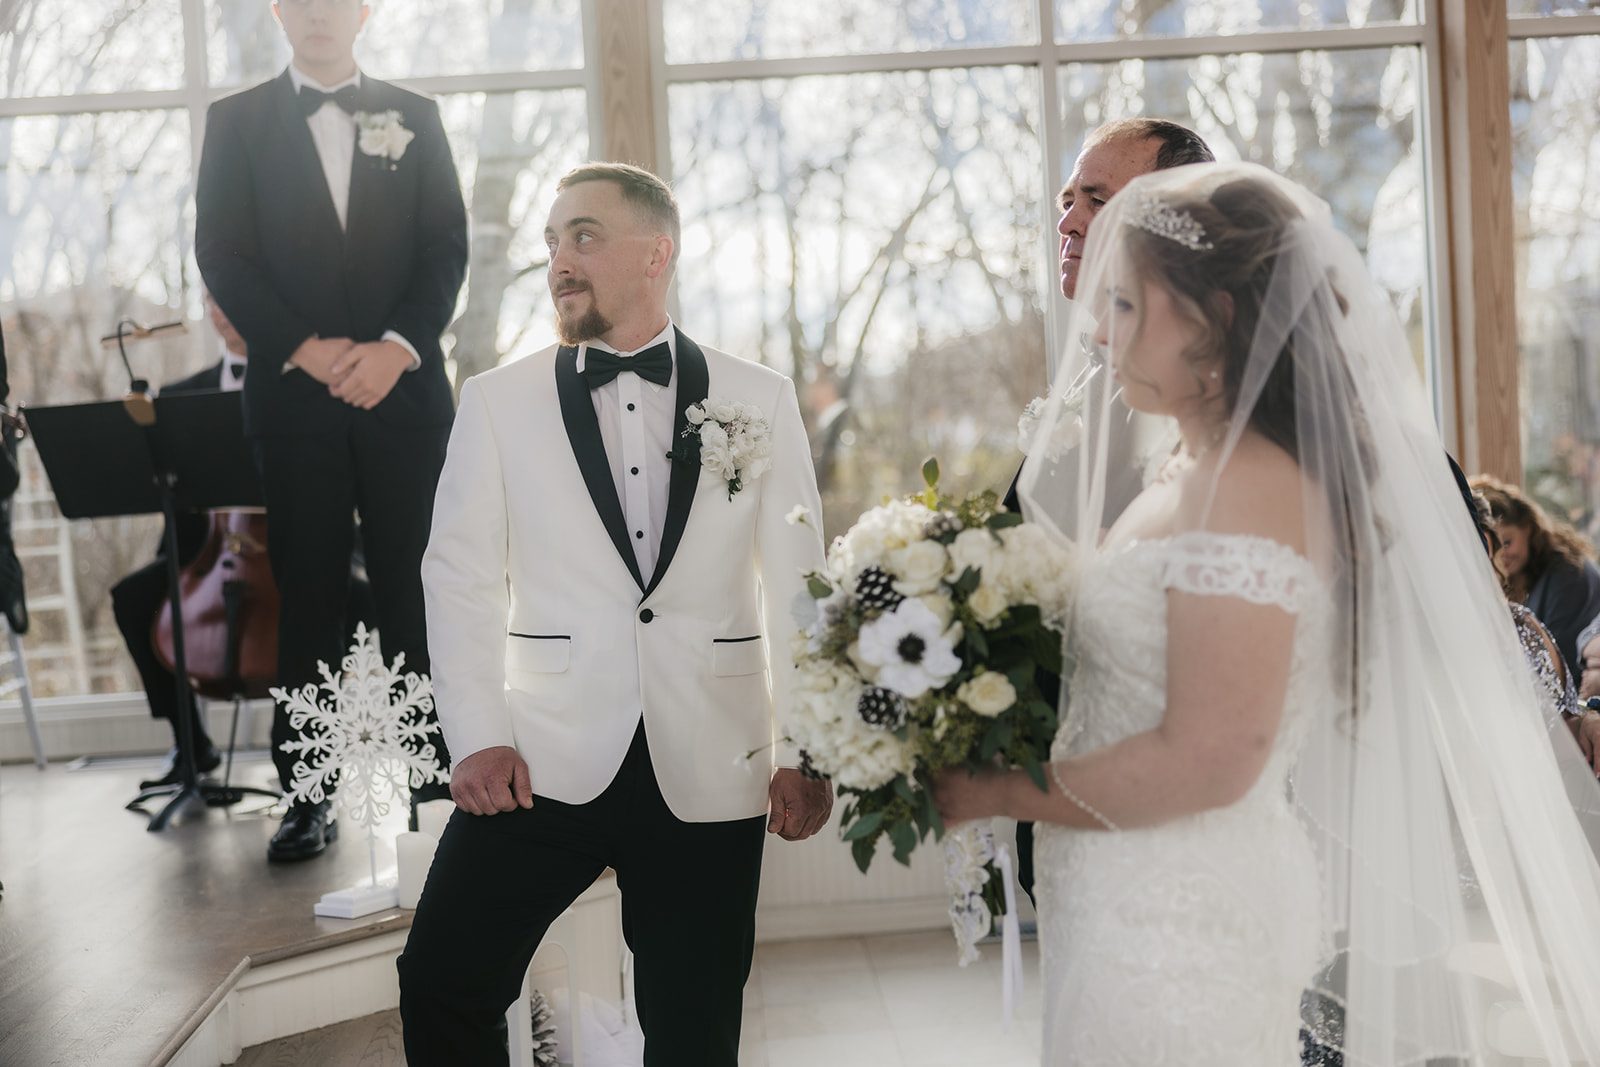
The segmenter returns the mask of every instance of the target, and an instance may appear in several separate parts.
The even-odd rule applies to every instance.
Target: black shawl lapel
[[[655,570],[646,592],[647,597],[664,577],[682,537],[693,501],[701,469],[697,448],[693,448],[684,433],[690,427],[685,413],[689,407],[705,400],[708,396],[709,378],[705,357],[699,347],[675,326],[677,389],[668,506]]]
[[[293,160],[292,168],[302,179],[305,184],[306,203],[316,205],[315,210],[326,216],[320,227],[334,234],[341,234],[338,217],[317,150],[304,115],[301,111],[293,81],[286,68],[275,87],[278,114],[283,126],[287,145]]]
[[[594,506],[616,549],[640,587],[645,586],[634,550],[628,536],[623,511],[617,495],[588,386],[576,369],[577,348],[563,346],[558,351],[555,363],[555,373],[559,401],[566,430],[576,459]]]
[[[392,213],[385,194],[393,188],[394,178],[385,172],[402,164],[362,152],[359,145],[360,132],[359,125],[355,133],[356,145],[353,153],[346,226],[346,259],[349,269],[357,270],[370,243],[365,237],[384,225]],[[361,76],[360,107],[365,112],[381,112],[390,109],[389,85],[368,77],[364,72]],[[392,110],[402,111],[402,124],[407,118],[400,107],[396,106]]]

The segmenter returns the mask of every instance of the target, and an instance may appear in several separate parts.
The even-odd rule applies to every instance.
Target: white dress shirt
[[[318,110],[307,117],[306,121],[323,170],[327,186],[342,230],[347,230],[349,196],[357,139],[357,124],[354,116],[330,100],[326,100]],[[302,72],[291,63],[288,69],[296,94],[304,85],[331,94],[346,86],[361,86],[361,72],[332,86],[324,86]],[[394,341],[410,352],[412,362],[409,371],[420,367],[420,356],[409,340],[395,330],[388,330],[382,339]],[[292,368],[286,364],[285,372]]]
[[[666,341],[673,360],[672,376],[665,387],[649,382],[630,371],[622,371],[612,381],[590,391],[617,493],[642,577],[648,583],[654,571],[664,528],[672,465],[666,454],[673,449],[677,383],[675,331],[670,320],[664,330],[634,352],[616,354],[627,357]],[[579,345],[576,367],[580,374],[584,370],[588,350],[617,351],[603,342],[593,341]]]

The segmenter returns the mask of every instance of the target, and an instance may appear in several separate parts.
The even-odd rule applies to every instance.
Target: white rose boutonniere
[[[755,405],[709,396],[704,402],[690,406],[685,413],[689,425],[684,432],[684,437],[698,439],[701,464],[727,482],[729,500],[744,487],[746,480],[759,477],[771,467],[771,431],[768,422]]]
[[[414,132],[403,126],[401,111],[391,109],[381,112],[356,112],[354,117],[359,129],[358,147],[363,154],[389,159],[391,168],[400,159],[415,136]]]

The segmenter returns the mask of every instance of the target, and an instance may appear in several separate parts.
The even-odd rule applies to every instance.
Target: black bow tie
[[[611,352],[591,348],[587,350],[583,375],[592,390],[614,380],[620,372],[632,371],[645,380],[664,387],[671,380],[672,362],[669,343],[663,342],[629,357],[623,357]]]
[[[324,103],[331,101],[348,113],[354,113],[359,107],[359,88],[355,83],[343,87],[331,93],[324,92],[309,85],[302,85],[298,91],[298,99],[303,115],[310,116],[321,108]]]
[[[230,362],[227,368],[231,378],[236,381],[243,379],[245,369],[245,364],[241,362],[236,363]]]

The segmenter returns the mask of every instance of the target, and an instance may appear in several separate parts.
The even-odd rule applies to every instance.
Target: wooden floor
[[[147,817],[123,808],[157,765],[153,760],[109,762],[75,770],[57,763],[40,772],[28,763],[0,766],[0,1065],[27,1067],[53,1065],[146,1066],[247,955],[258,963],[349,938],[358,928],[405,925],[411,913],[396,910],[352,921],[314,917],[311,909],[323,893],[365,880],[370,863],[365,842],[348,824],[327,854],[302,864],[269,865],[264,852],[278,821],[251,799],[234,808],[193,812],[161,833],[146,832]],[[261,785],[273,777],[271,763],[258,756],[235,766],[235,781]],[[380,840],[404,828],[404,811],[395,811],[381,829]],[[392,847],[379,843],[378,865],[393,865]]]
[[[322,1067],[406,1067],[399,1011],[395,1009],[244,1049],[235,1067],[306,1067],[313,1064]]]

